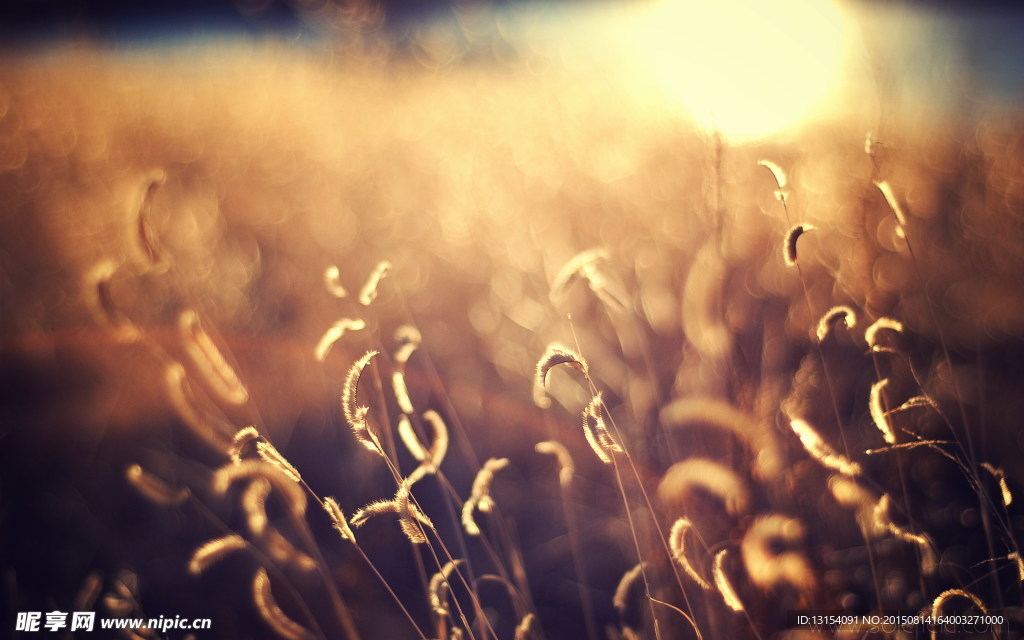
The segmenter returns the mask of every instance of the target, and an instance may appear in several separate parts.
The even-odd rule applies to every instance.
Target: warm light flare
[[[724,0],[712,3],[695,0],[665,0],[653,8],[643,46],[649,50],[659,83],[669,97],[682,103],[702,126],[733,138],[758,138],[792,125],[808,114],[837,85],[845,46],[845,26],[841,15],[831,3],[811,0],[781,0],[769,3],[752,0]]]

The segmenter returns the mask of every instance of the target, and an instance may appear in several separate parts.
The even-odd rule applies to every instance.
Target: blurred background
[[[654,75],[658,90],[672,94],[698,121],[738,100],[720,85],[725,81],[746,92],[772,81],[785,85],[774,94],[790,94],[787,104],[776,105],[772,94],[765,108],[795,110],[804,116],[813,106],[847,104],[835,96],[836,87],[868,82],[876,99],[913,109],[969,111],[1016,104],[1024,97],[1023,47],[1017,34],[1024,21],[1024,10],[1009,2],[910,1],[882,2],[860,0],[820,3],[790,0],[762,5],[731,0],[711,8],[683,0],[617,3],[576,1],[547,3],[515,1],[236,0],[134,3],[111,0],[15,0],[0,7],[0,40],[10,52],[84,41],[115,51],[187,46],[241,38],[287,42],[291,48],[330,47],[342,55],[365,54],[372,42],[376,53],[392,59],[410,57],[436,64],[502,64],[533,57],[543,48],[569,49],[633,76]],[[738,127],[763,136],[770,123]],[[719,129],[728,129],[731,115],[719,113]],[[783,82],[771,76],[802,77],[802,82]],[[697,100],[693,93],[718,94]]]
[[[236,503],[211,493],[208,478],[232,429],[254,423],[302,470],[311,486],[338,497],[346,512],[387,495],[387,474],[356,445],[340,420],[338,389],[350,364],[369,348],[393,353],[400,325],[418,326],[424,342],[407,373],[415,406],[440,411],[457,432],[447,472],[465,493],[480,459],[509,455],[514,464],[496,484],[497,501],[512,515],[546,637],[579,638],[583,618],[552,466],[532,452],[535,441],[553,437],[567,441],[578,460],[579,508],[599,628],[622,622],[610,602],[617,580],[635,559],[616,489],[577,431],[581,391],[567,378],[554,380],[555,409],[542,413],[531,402],[532,369],[549,341],[579,342],[652,487],[679,455],[721,456],[751,481],[749,452],[735,441],[699,431],[693,439],[664,434],[659,412],[679,396],[723,397],[787,444],[788,474],[753,493],[754,508],[800,514],[809,524],[808,548],[823,577],[815,602],[824,608],[920,607],[941,587],[983,584],[990,602],[1020,597],[1005,561],[1011,549],[990,546],[973,490],[936,455],[921,454],[906,490],[944,555],[946,573],[925,586],[905,545],[880,545],[880,577],[874,575],[853,519],[829,499],[822,470],[807,463],[778,411],[794,405],[826,424],[841,409],[854,450],[880,445],[867,412],[867,390],[878,372],[852,337],[842,334],[825,352],[835,366],[839,410],[824,402],[807,336],[823,309],[852,303],[867,319],[889,314],[905,321],[917,381],[906,370],[892,385],[910,393],[920,381],[952,410],[959,392],[965,408],[955,427],[976,430],[979,453],[1019,483],[1024,345],[1024,150],[1020,127],[1024,92],[1024,11],[998,2],[502,2],[115,2],[14,0],[0,7],[0,557],[4,634],[17,611],[69,609],[98,579],[102,593],[131,594],[148,613],[213,617],[213,638],[267,637],[245,587],[253,562],[235,557],[200,579],[183,568],[196,545],[243,525]],[[310,521],[368,637],[414,637],[380,589],[318,513]],[[392,524],[370,523],[367,550],[422,621],[430,617]],[[199,330],[179,326],[189,309],[249,391],[244,404],[227,403],[189,354]],[[128,485],[124,471],[134,462],[197,496],[179,510],[153,504]],[[338,284],[355,293],[383,259],[394,265],[372,306],[332,296],[323,284],[326,266],[338,265]],[[605,299],[577,278],[557,295],[551,290],[566,262],[598,246]],[[800,248],[807,288],[780,262],[782,236],[797,216],[819,228]],[[889,180],[909,213],[916,264],[906,253],[875,179]],[[313,350],[328,326],[342,316],[366,321],[317,363]],[[702,613],[722,638],[750,633],[714,603]],[[789,175],[790,211],[782,211],[763,158],[778,163]],[[715,520],[706,530],[736,537],[750,521],[725,522],[707,500],[694,510]],[[903,473],[878,460],[869,470],[878,488],[898,489]],[[313,610],[327,605],[314,577],[290,576]],[[765,598],[754,617],[778,631],[783,605]],[[215,436],[192,424],[182,405],[216,417]],[[186,367],[185,403],[167,382],[172,362]],[[915,417],[906,427],[945,438],[941,420]],[[428,486],[424,500],[439,509],[441,492]],[[1010,511],[1005,527],[1018,534],[1024,522]],[[496,603],[494,617],[509,631],[509,613]]]

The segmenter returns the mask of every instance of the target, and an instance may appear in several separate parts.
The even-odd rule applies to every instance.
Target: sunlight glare
[[[845,24],[834,4],[819,0],[777,0],[769,3],[756,0],[722,0],[714,3],[697,0],[663,0],[652,8],[644,45],[649,50],[657,79],[666,94],[687,108],[700,125],[735,139],[762,137],[794,124],[809,113],[838,83],[845,46]]]

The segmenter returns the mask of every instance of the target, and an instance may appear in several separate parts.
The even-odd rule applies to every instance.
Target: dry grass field
[[[216,39],[120,49],[76,41],[6,53],[0,65],[0,555],[4,636],[20,611],[96,611],[100,617],[208,617],[211,631],[122,631],[124,638],[289,638],[924,638],[930,629],[817,631],[795,625],[788,612],[991,613],[1022,621],[1020,416],[1024,414],[1024,154],[1021,114],[1013,104],[936,104],[927,93],[902,86],[891,65],[847,62],[843,86],[827,105],[774,135],[743,139],[693,121],[647,77],[608,62],[617,52],[519,25],[483,35],[464,14],[460,40],[425,27],[399,51],[372,40],[345,49],[273,39]],[[960,629],[938,637],[993,637]],[[1018,637],[1008,622],[997,637]],[[769,100],[752,92],[751,110]]]

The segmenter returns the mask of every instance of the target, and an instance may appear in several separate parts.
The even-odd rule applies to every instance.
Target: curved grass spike
[[[306,494],[288,474],[278,466],[264,461],[248,460],[226,465],[215,471],[213,478],[213,485],[214,491],[220,494],[225,494],[232,483],[244,478],[265,479],[280,492],[291,513],[297,518],[303,517],[306,510]]]
[[[422,462],[426,461],[429,455],[428,451],[419,440],[413,429],[411,422],[406,414],[399,416],[399,421],[397,431],[401,440],[415,460]]]
[[[247,517],[247,525],[254,536],[262,536],[270,522],[266,512],[265,504],[272,487],[269,481],[263,478],[257,478],[250,483],[243,492],[241,498],[241,505]]]
[[[689,531],[695,527],[687,517],[680,517],[674,523],[669,536],[669,543],[675,560],[689,577],[705,591],[709,591],[712,587],[710,583],[700,575],[690,561],[687,555],[686,536]]]
[[[380,283],[392,268],[392,264],[386,260],[381,260],[376,266],[361,289],[358,298],[360,303],[364,306],[369,306],[377,297]]]
[[[1013,501],[1013,497],[1008,484],[1004,470],[989,463],[984,462],[979,465],[991,474],[997,480],[1000,490],[1002,500],[1004,507],[1009,507]]]
[[[743,604],[724,570],[724,562],[728,549],[722,549],[715,555],[713,565],[713,577],[715,585],[722,597],[726,605],[732,610],[736,612],[742,612],[745,610]]]
[[[324,497],[322,504],[332,523],[333,528],[338,531],[341,538],[356,543],[356,538],[343,512],[335,498],[331,497]]]
[[[792,267],[797,265],[797,240],[805,233],[816,229],[813,225],[806,223],[801,223],[793,226],[787,233],[784,241],[783,250],[783,256],[785,264]]]
[[[672,465],[666,472],[657,489],[657,495],[664,502],[671,502],[681,500],[693,489],[700,489],[718,498],[725,506],[727,512],[732,515],[739,515],[747,511],[750,499],[746,485],[732,469],[720,463],[704,458],[691,458]]]
[[[232,534],[208,541],[196,549],[190,559],[188,566],[189,574],[198,575],[229,554],[234,551],[245,549],[248,545],[245,539],[236,534]]]
[[[556,302],[564,297],[566,289],[573,278],[577,276],[585,279],[589,287],[599,300],[607,306],[618,311],[626,310],[626,304],[609,289],[606,278],[598,271],[598,263],[609,258],[608,250],[604,248],[594,248],[582,252],[573,257],[557,274],[552,284],[549,296],[551,300]]]
[[[249,398],[249,394],[236,372],[201,325],[198,313],[191,309],[186,309],[179,316],[179,329],[186,352],[211,389],[223,400],[233,405],[243,405]]]
[[[926,407],[924,406],[935,408],[935,403],[927,396],[915,396],[910,398],[899,406],[889,411],[890,415],[892,413],[899,412],[918,407]]]
[[[347,333],[365,329],[366,325],[365,321],[361,319],[342,318],[333,323],[325,332],[318,341],[314,349],[314,356],[317,361],[323,362],[330,351],[337,342]]]
[[[367,417],[369,410],[369,406],[357,406],[357,388],[364,369],[379,352],[371,350],[354,363],[347,375],[343,386],[341,400],[342,409],[346,420],[357,440],[366,448],[382,457],[386,457],[377,437],[369,427]]]
[[[474,518],[474,512],[478,510],[485,513],[489,513],[495,504],[490,494],[490,487],[496,472],[508,466],[509,462],[508,458],[491,458],[486,461],[475,477],[469,497],[463,505],[461,520],[466,533],[473,536],[479,536],[481,532]]]
[[[562,488],[567,490],[571,487],[575,472],[574,462],[569,451],[566,447],[557,441],[552,440],[540,442],[535,445],[535,451],[542,454],[551,455],[555,456],[559,465],[559,483]]]
[[[585,376],[589,376],[589,367],[585,359],[573,349],[558,343],[551,343],[546,350],[536,365],[534,385],[534,401],[540,408],[548,408],[551,403],[545,392],[547,374],[556,366],[565,365],[580,371]]]
[[[314,572],[317,568],[316,561],[309,555],[301,551],[287,538],[276,529],[268,526],[262,536],[262,542],[269,556],[275,561],[283,565],[291,565],[305,572]]]
[[[904,329],[903,324],[897,320],[887,317],[878,317],[865,331],[865,340],[871,351],[878,352],[891,351],[891,349],[880,345],[878,341],[878,335],[881,330],[888,330],[898,333],[902,333]]]
[[[423,461],[427,463],[427,469],[429,473],[434,473],[441,465],[446,455],[449,444],[449,433],[445,422],[438,412],[433,410],[429,410],[423,413],[423,418],[432,428],[434,433],[434,437],[428,450],[426,459]]]
[[[968,467],[958,458],[942,447],[956,444],[952,441],[940,440],[918,440],[874,449],[869,449],[865,450],[865,455],[875,455],[900,450],[904,450],[920,448],[928,448],[951,461],[962,471],[971,483],[972,487],[976,486],[976,481],[969,475],[970,471]]]
[[[387,513],[397,513],[397,507],[393,499],[389,500],[377,500],[362,507],[354,513],[349,522],[354,527],[360,527],[368,521],[371,517]]]
[[[878,149],[885,146],[884,143],[877,139],[872,132],[868,131],[865,135],[864,149],[864,153],[870,157],[875,162],[876,154]]]
[[[896,444],[895,434],[890,423],[884,407],[884,399],[882,394],[889,381],[888,377],[874,383],[871,388],[869,396],[869,411],[875,425],[881,433],[885,442],[889,444]]]
[[[777,190],[775,193],[775,198],[784,204],[786,204],[788,196],[787,188],[788,184],[787,176],[784,170],[777,164],[768,160],[760,160],[757,165],[764,167],[772,174],[777,186]]]
[[[122,618],[133,612],[140,611],[136,595],[138,591],[138,576],[130,570],[120,570],[114,579],[114,584],[111,590],[104,594],[102,599],[104,606],[116,616]]]
[[[782,583],[788,584],[799,592],[809,592],[814,588],[816,581],[809,562],[804,554],[791,548],[802,542],[805,534],[805,529],[802,523],[795,519],[777,513],[758,517],[744,535],[740,546],[743,562],[751,582],[765,590],[770,590]]]
[[[937,618],[941,616],[942,608],[948,600],[954,597],[961,597],[967,599],[985,615],[987,615],[988,611],[984,604],[978,596],[965,590],[956,588],[950,589],[943,592],[933,600],[931,614],[933,618]]]
[[[878,499],[854,479],[840,474],[829,476],[828,486],[833,496],[840,505],[856,510],[855,517],[866,538],[879,536],[886,531],[885,527],[880,525],[875,516],[875,509]]]
[[[912,533],[900,527],[893,522],[889,514],[891,503],[891,497],[887,494],[883,494],[874,509],[874,515],[876,526],[884,528],[897,538],[917,545],[921,553],[921,572],[926,575],[934,574],[938,566],[938,559],[931,543],[926,536]]]
[[[82,295],[93,317],[97,323],[109,328],[114,339],[119,343],[126,344],[135,342],[142,338],[142,332],[120,309],[116,303],[111,288],[111,280],[118,267],[113,260],[105,260],[96,264],[83,275],[81,284],[82,288]]]
[[[251,481],[242,494],[240,502],[246,517],[246,523],[253,537],[260,541],[267,554],[277,562],[293,565],[304,571],[312,571],[317,568],[315,560],[307,554],[299,550],[276,529],[271,526],[266,510],[266,501],[273,486],[269,479],[258,477]],[[293,517],[301,517],[293,512]]]
[[[836,324],[839,320],[843,321],[846,327],[851,329],[855,327],[857,323],[857,316],[853,309],[845,305],[839,305],[831,308],[823,314],[817,326],[816,335],[819,342],[823,342],[829,333],[832,326]]]
[[[597,247],[582,251],[574,256],[558,271],[551,285],[550,296],[555,301],[563,296],[566,288],[572,279],[578,275],[589,279],[590,275],[583,271],[600,261],[609,259],[609,253],[606,247]]]
[[[535,614],[531,613],[528,613],[523,616],[515,630],[514,640],[526,640],[533,634],[532,632],[535,621]]]
[[[1017,572],[1019,582],[1024,583],[1024,559],[1019,551],[1014,551],[1009,554],[1006,559],[1014,562]]]
[[[447,602],[450,589],[449,579],[452,571],[460,564],[464,561],[460,559],[455,559],[449,561],[437,572],[431,578],[428,588],[428,597],[433,613],[440,618],[450,616]]]
[[[379,500],[371,503],[358,510],[349,521],[351,525],[358,528],[364,524],[373,516],[388,513],[396,513],[399,517],[399,523],[402,530],[413,544],[423,544],[428,541],[421,527],[421,524],[433,529],[433,523],[410,499],[411,481],[407,477],[399,486],[392,500]]]
[[[427,475],[437,473],[447,452],[449,441],[449,436],[446,424],[437,412],[430,410],[423,414],[424,420],[430,424],[434,432],[434,436],[429,449],[423,446],[415,432],[407,415],[402,415],[399,419],[398,432],[401,439],[410,453],[420,464],[408,477],[408,481],[411,486]]]
[[[725,261],[722,257],[720,242],[710,239],[701,246],[693,260],[683,286],[682,299],[682,327],[684,336],[702,356],[711,359],[723,358],[732,349],[734,338],[732,330],[726,323],[721,313],[724,292],[723,288],[727,278]]]
[[[616,453],[623,453],[622,447],[615,441],[604,420],[602,410],[603,403],[600,391],[592,399],[584,409],[582,416],[582,422],[584,434],[588,443],[602,462],[612,464],[612,456]]]
[[[142,190],[141,199],[138,207],[137,224],[137,233],[140,246],[147,262],[153,267],[167,267],[162,257],[151,226],[148,220],[151,212],[153,196],[159,188],[166,183],[167,175],[164,170],[157,169],[149,172],[145,180],[146,184]]]
[[[272,444],[265,440],[256,443],[257,454],[260,459],[281,469],[290,478],[297,483],[301,483],[302,479],[298,471]]]
[[[240,463],[242,460],[242,452],[247,444],[262,438],[255,426],[250,425],[237,431],[228,450],[228,455],[230,460],[235,463]]]
[[[242,453],[246,445],[251,442],[256,442],[255,447],[257,455],[262,461],[277,467],[297,483],[301,483],[301,476],[296,468],[265,438],[261,435],[255,427],[250,425],[239,430],[233,438],[227,454],[233,463],[238,464],[242,462]]]
[[[804,420],[796,418],[791,420],[790,424],[793,431],[797,435],[807,452],[820,462],[824,466],[848,476],[859,476],[863,471],[860,465],[835,451],[832,447],[825,442],[820,435],[809,423]]]
[[[394,360],[399,367],[404,367],[413,353],[418,349],[422,342],[422,336],[419,330],[415,327],[411,325],[401,325],[395,332],[394,337],[398,341],[399,345],[394,354]]]
[[[620,616],[624,616],[628,603],[629,594],[633,586],[641,576],[646,564],[642,562],[637,564],[623,574],[618,584],[613,596],[613,604],[619,612]]]
[[[736,435],[749,445],[754,459],[754,469],[757,475],[763,479],[775,478],[784,466],[783,457],[778,440],[771,429],[759,428],[753,418],[718,398],[698,397],[679,398],[663,408],[659,415],[661,423],[674,428],[685,428],[708,425]]]
[[[953,588],[942,592],[933,601],[930,610],[930,616],[934,619],[938,619],[942,616],[943,608],[948,601],[955,597],[963,598],[968,600],[980,611],[981,615],[988,616],[989,612],[980,598],[976,595],[963,589]],[[937,640],[938,636],[938,629],[944,625],[935,624],[931,628],[931,640]],[[993,633],[993,638],[998,638],[997,634]]]
[[[435,528],[430,519],[412,502],[410,494],[411,488],[411,483],[408,479],[403,481],[396,492],[394,500],[399,518],[400,528],[413,544],[423,544],[427,543],[426,535],[420,525],[424,525],[431,529]]]
[[[396,400],[402,412],[407,415],[411,415],[415,411],[410,398],[404,374],[401,370],[395,370],[392,374],[392,385]]]
[[[312,633],[300,624],[289,617],[279,606],[273,596],[269,576],[265,568],[259,567],[253,579],[253,597],[256,608],[262,619],[273,631],[286,640],[303,640],[312,637]]]
[[[337,298],[345,298],[348,294],[346,290],[340,282],[340,269],[335,265],[329,265],[324,272],[323,279],[326,290],[333,296]]]
[[[138,464],[133,464],[126,468],[126,477],[129,482],[140,494],[156,504],[167,506],[178,506],[187,500],[191,494],[187,488],[174,489],[155,476],[147,472]]]

